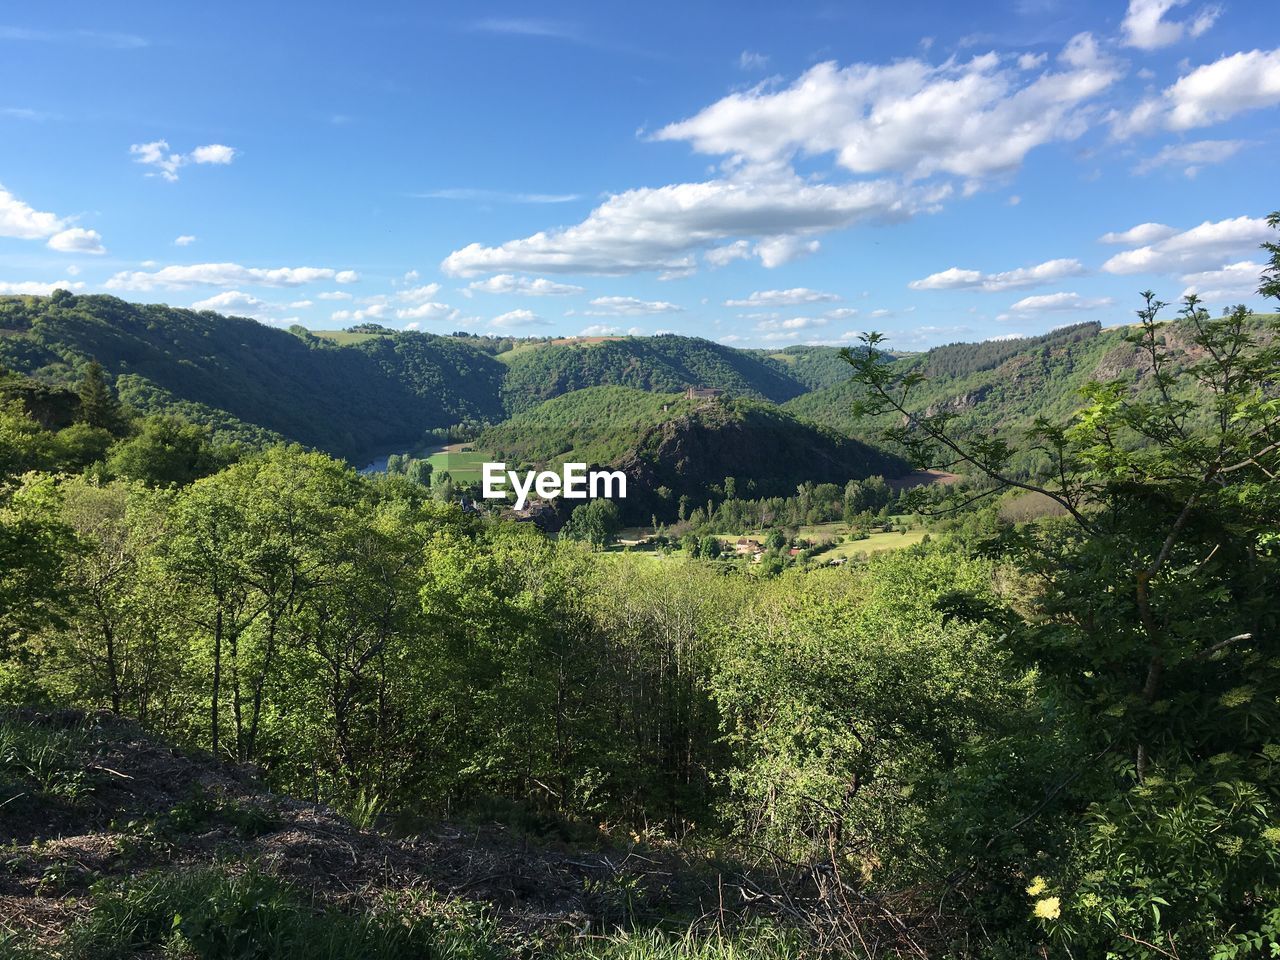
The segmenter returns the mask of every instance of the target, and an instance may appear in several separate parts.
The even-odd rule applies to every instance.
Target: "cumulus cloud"
[[[738,240],[731,243],[709,249],[703,255],[704,261],[713,268],[723,267],[736,260],[749,258],[751,254],[751,243],[746,240]]]
[[[459,313],[457,309],[443,303],[431,301],[426,301],[407,308],[397,309],[396,317],[403,320],[410,319],[420,321],[435,321],[455,319]]]
[[[763,266],[770,269],[819,251],[820,244],[819,240],[806,240],[797,236],[778,236],[765,239],[756,244],[753,249]]]
[[[360,322],[368,320],[377,321],[390,318],[392,311],[391,306],[384,301],[376,301],[355,310],[341,310],[331,313],[331,320],[341,322],[349,321]]]
[[[326,291],[318,293],[316,299],[332,301],[344,301],[353,299],[353,295],[345,291]]]
[[[1079,259],[1062,258],[1046,261],[1036,265],[991,274],[954,267],[908,283],[910,289],[923,290],[979,289],[990,292],[1029,287],[1054,282],[1064,278],[1081,275],[1086,271]]]
[[[475,243],[449,254],[440,267],[447,276],[466,276],[489,272],[564,272],[615,275],[644,271],[688,271],[690,252],[712,248],[736,237],[779,238],[830,230],[874,220],[900,220],[934,206],[950,193],[946,186],[904,187],[884,179],[836,185],[803,179],[786,167],[748,165],[715,180],[630,190],[610,197],[579,224],[488,247]]]
[[[497,294],[536,296],[559,296],[580,294],[586,291],[583,287],[555,282],[546,278],[533,278],[508,274],[499,274],[482,281],[474,281],[468,285],[468,290]]]
[[[172,152],[167,141],[162,139],[146,143],[130,145],[129,151],[137,163],[153,168],[147,175],[160,177],[171,182],[179,180],[178,172],[180,168],[191,164],[204,165],[229,165],[239,153],[234,148],[221,144],[199,145],[187,154]]]
[[[1134,168],[1136,173],[1143,174],[1164,166],[1180,166],[1184,175],[1191,179],[1197,174],[1201,167],[1222,162],[1233,156],[1249,144],[1246,140],[1202,140],[1187,143],[1168,145],[1152,156],[1138,163]]]
[[[1099,238],[1099,242],[1107,244],[1127,245],[1152,243],[1168,238],[1179,232],[1176,228],[1159,223],[1147,222],[1119,232],[1108,232]]]
[[[749,50],[743,50],[740,55],[738,61],[739,68],[745,71],[757,71],[765,69],[768,65],[769,61],[769,56]]]
[[[100,235],[97,231],[77,227],[73,227],[59,232],[50,237],[47,244],[48,248],[61,252],[101,255],[107,252]]]
[[[545,326],[550,325],[549,321],[539,316],[529,309],[519,308],[496,316],[490,322],[491,326],[499,328],[508,328],[524,326]]]
[[[623,335],[623,331],[620,327],[603,324],[594,324],[586,327],[579,332],[578,336],[589,337],[612,336],[619,336]],[[638,328],[632,328],[633,331]]]
[[[666,301],[645,301],[634,297],[624,296],[602,296],[590,300],[590,309],[583,311],[586,316],[634,316],[681,312],[684,308]]]
[[[1193,272],[1182,275],[1181,279],[1187,286],[1181,295],[1195,294],[1206,301],[1218,301],[1251,296],[1257,294],[1263,272],[1267,269],[1267,265],[1247,260],[1225,265],[1219,269]]]
[[[1060,292],[1051,294],[1031,296],[1022,299],[1009,306],[1009,314],[1033,314],[1047,312],[1072,311],[1082,311],[1106,308],[1115,304],[1111,297],[1093,298],[1085,298],[1074,292]],[[996,318],[1005,319],[1008,315]]]
[[[797,331],[824,326],[829,322],[825,317],[795,317],[784,319],[762,320],[755,324],[755,329],[762,331]]]
[[[65,221],[55,214],[36,210],[26,203],[20,200],[0,184],[0,236],[22,239],[45,239],[65,229]]]
[[[61,281],[48,283],[35,281],[20,281],[16,282],[0,281],[0,295],[16,295],[49,296],[54,290],[63,289],[75,291],[84,288],[84,282],[71,282]]]
[[[1174,233],[1158,241],[1116,254],[1103,264],[1102,270],[1114,274],[1159,273],[1187,272],[1214,269],[1221,266],[1226,259],[1256,250],[1259,244],[1271,236],[1265,218],[1241,217],[1214,222],[1206,221],[1198,226],[1182,232]]]
[[[154,271],[124,271],[114,275],[104,283],[107,289],[147,291],[158,289],[180,289],[193,286],[225,286],[255,285],[273,287],[294,287],[321,280],[335,280],[339,282],[350,282],[356,276],[350,271],[338,271],[328,268],[301,267],[253,268],[233,263],[209,263],[201,264],[168,266]],[[324,294],[319,294],[322,299],[330,299]]]
[[[235,290],[229,290],[192,303],[192,310],[208,310],[228,314],[257,318],[281,310],[280,306],[266,302],[250,294]]]
[[[731,299],[725,301],[725,306],[733,307],[756,308],[784,306],[823,302],[835,302],[841,300],[840,296],[832,293],[801,287],[781,290],[754,291],[744,299]]]
[[[397,299],[409,303],[421,303],[433,301],[441,290],[441,284],[433,282],[399,291],[396,295]]]
[[[174,241],[175,245],[184,247],[196,243],[197,237],[193,235],[184,235],[177,236]]]
[[[1114,136],[1122,138],[1159,127],[1180,131],[1212,125],[1226,120],[1239,113],[1280,104],[1280,48],[1268,51],[1256,50],[1235,53],[1195,69],[1164,90],[1160,96],[1145,99],[1129,111],[1113,115],[1111,122]]]
[[[1080,34],[1070,42],[1059,57],[1064,67],[1032,78],[995,53],[934,65],[913,57],[885,65],[858,63],[842,68],[833,62],[819,63],[780,91],[767,84],[729,95],[690,118],[662,127],[655,139],[688,141],[702,153],[737,156],[757,162],[773,162],[801,152],[807,155],[832,154],[840,166],[856,174],[895,172],[915,179],[942,172],[969,179],[1016,171],[1029,151],[1048,142],[1077,138],[1087,126],[1079,109],[1107,89],[1119,77],[1119,69],[1102,56],[1089,34]]]
[[[1197,37],[1210,29],[1220,14],[1220,8],[1216,6],[1207,6],[1199,10],[1191,20],[1180,21],[1166,19],[1166,15],[1175,8],[1185,6],[1188,0],[1130,0],[1126,15],[1121,25],[1124,43],[1129,46],[1150,51],[1174,44],[1186,35]]]

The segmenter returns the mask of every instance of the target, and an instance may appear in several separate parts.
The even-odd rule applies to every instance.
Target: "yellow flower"
[[[1253,699],[1255,692],[1255,687],[1248,685],[1234,688],[1221,696],[1219,702],[1223,707],[1230,708],[1241,706],[1249,702]]]
[[[1032,881],[1026,888],[1027,895],[1031,896],[1035,896],[1043,892],[1047,888],[1047,883],[1043,877],[1037,876]]]
[[[1056,897],[1048,897],[1040,900],[1036,902],[1034,910],[1035,916],[1042,919],[1053,920],[1059,918],[1061,912],[1060,907],[1060,898]]]
[[[1280,827],[1269,827],[1262,832],[1263,839],[1274,844],[1280,844]]]

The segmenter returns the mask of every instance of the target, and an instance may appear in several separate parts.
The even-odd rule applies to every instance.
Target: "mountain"
[[[902,460],[828,429],[799,419],[773,404],[742,397],[690,398],[683,394],[657,394],[626,387],[594,387],[556,397],[485,431],[475,444],[489,456],[522,465],[541,465],[572,461],[621,469],[629,476],[629,497],[621,505],[625,514],[633,519],[672,518],[682,496],[695,506],[723,495],[724,480],[735,477],[739,497],[791,496],[802,482],[842,484],[876,474],[896,476],[910,469]]]
[[[498,357],[508,368],[502,395],[509,411],[516,414],[546,399],[586,387],[616,385],[658,392],[672,392],[691,387],[711,387],[738,395],[780,403],[803,394],[808,389],[804,383],[790,375],[785,365],[756,352],[739,350],[703,339],[671,335],[649,337],[591,338],[520,346]]]
[[[414,443],[428,430],[470,418],[496,420],[504,415],[499,391],[505,368],[490,356],[450,338],[409,332],[367,337],[349,345],[270,327],[252,320],[156,305],[134,305],[110,296],[75,296],[60,292],[49,298],[0,297],[0,365],[54,385],[75,384],[85,363],[96,358],[114,379],[122,399],[145,412],[174,412],[211,425],[229,437],[258,442],[281,437],[359,460],[392,445]]]
[[[955,413],[958,429],[988,433],[1018,431],[1027,428],[1038,415],[1060,422],[1082,405],[1080,390],[1091,381],[1131,381],[1139,391],[1151,388],[1149,362],[1139,348],[1125,338],[1135,331],[1132,327],[1103,328],[1096,322],[1068,326],[1037,337],[953,344],[893,360],[897,372],[918,371],[927,379],[912,389],[910,409],[932,413],[945,409]],[[853,410],[862,388],[847,381],[817,390],[783,404],[786,411],[873,444],[896,418],[888,414],[858,419]],[[1163,326],[1162,335],[1179,364],[1196,362],[1200,352],[1193,342],[1194,330],[1188,321],[1174,320]],[[1257,315],[1252,323],[1257,334],[1266,338],[1276,315]]]
[[[781,368],[787,376],[803,385],[808,392],[848,381],[851,375],[850,366],[840,358],[840,347],[796,345],[776,351],[751,351]]]

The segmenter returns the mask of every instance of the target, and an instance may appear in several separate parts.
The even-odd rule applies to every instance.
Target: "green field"
[[[345,346],[351,345],[378,338],[387,336],[390,334],[361,333],[342,330],[312,330],[311,333],[317,337]]]
[[[486,452],[471,450],[459,452],[451,452],[442,450],[430,455],[427,459],[436,475],[444,471],[448,472],[455,481],[466,483],[478,483],[482,481],[482,464],[491,458]]]

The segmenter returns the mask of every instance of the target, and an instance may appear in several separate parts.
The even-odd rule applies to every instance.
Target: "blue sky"
[[[1146,287],[1171,301],[1194,288],[1213,306],[1254,304],[1266,213],[1280,207],[1275,161],[1280,118],[1280,31],[1269,2],[1115,2],[687,3],[301,4],[98,2],[11,5],[0,13],[0,293],[41,293],[58,286],[328,329],[368,319],[395,328],[533,335],[675,331],[744,346],[849,342],[860,330],[881,329],[898,348],[1033,333],[1081,320],[1127,322]]]

